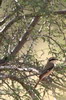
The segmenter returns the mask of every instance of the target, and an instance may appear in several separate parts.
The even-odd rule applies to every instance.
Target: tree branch
[[[33,20],[28,28],[28,30],[24,33],[24,37],[23,35],[21,42],[20,40],[18,44],[10,55],[11,56],[12,54],[12,56],[16,55],[23,46],[27,40],[27,39],[30,34],[30,33],[33,29],[37,23],[41,15],[38,16],[38,15],[34,17],[34,20]],[[7,23],[8,24],[1,29],[3,30],[0,30],[0,33],[5,32],[12,24],[18,20],[20,20],[23,16],[19,16],[18,18],[15,17]],[[65,14],[66,11],[55,11],[54,14],[61,14]],[[2,60],[3,62],[3,63],[0,63],[0,65],[2,64],[7,61],[5,60],[6,61],[3,60],[4,58]],[[30,15],[25,15],[25,16],[29,16]],[[60,12],[61,12],[62,13],[60,13]],[[60,48],[61,48],[61,47],[60,46]]]
[[[28,37],[35,26],[39,20],[40,17],[37,16],[33,18],[29,26],[28,27],[27,31],[25,32],[21,40],[22,41],[19,41],[18,45],[17,45],[11,54],[12,56],[16,55],[23,46],[27,40]]]
[[[65,15],[66,14],[66,10],[58,10],[60,11],[55,11],[54,14],[64,14]]]
[[[12,80],[16,81],[22,85],[20,86],[24,86],[22,87],[27,91],[30,96],[31,96],[32,100],[39,100],[40,96],[39,98],[37,92],[39,91],[37,91],[31,86],[24,83],[25,82],[20,79],[22,78],[19,78],[13,75],[6,75],[2,74],[4,75],[0,75],[0,79],[5,79],[10,78]],[[40,100],[41,100],[41,99],[40,98]]]
[[[0,0],[0,7],[2,3],[2,0]]]
[[[12,53],[8,56],[15,56],[23,46],[27,40],[28,37],[35,26],[39,20],[40,17],[37,16],[33,18],[29,26],[28,27],[27,31],[25,32],[21,40],[22,41],[19,41],[18,45],[17,45],[13,51],[14,52],[10,52]],[[8,23],[6,27],[3,27],[5,28],[1,31],[0,32],[4,32],[16,21],[22,18],[22,16],[17,17],[19,18],[14,18]],[[2,60],[3,63],[0,63],[0,65],[4,63],[5,62],[7,61],[5,60],[4,62],[4,57]]]
[[[28,67],[27,69],[27,67],[23,67],[23,66],[20,68],[15,67],[17,66],[0,66],[0,71],[11,70],[15,71],[13,70],[21,71],[30,72],[34,72],[38,74],[40,74],[39,70],[35,69],[37,68],[32,68]]]

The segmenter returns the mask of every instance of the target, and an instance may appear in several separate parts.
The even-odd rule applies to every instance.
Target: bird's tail
[[[35,88],[36,88],[40,81],[40,79],[39,79],[34,87]]]

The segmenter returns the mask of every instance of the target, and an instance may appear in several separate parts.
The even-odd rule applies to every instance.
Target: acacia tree
[[[52,91],[53,96],[56,98],[61,100],[60,95],[60,93],[57,93],[56,89],[61,90],[62,92],[66,91],[66,76],[65,72],[66,62],[66,33],[65,35],[66,29],[65,31],[66,26],[65,22],[66,14],[66,9],[65,11],[66,5],[65,7],[66,2],[62,0],[38,0],[1,0],[0,4],[1,8],[0,30],[0,85],[1,83],[0,92],[0,99],[5,100],[6,100],[5,96],[13,99],[20,100],[32,100],[30,99],[37,100],[44,100],[45,94],[49,92],[47,91]],[[38,39],[43,40],[44,44],[47,42],[48,48],[48,55],[51,54],[51,55],[57,57],[60,61],[61,59],[62,63],[57,65],[58,66],[54,69],[54,73],[47,78],[46,80],[39,83],[41,85],[36,89],[34,88],[38,75],[40,75],[41,74],[43,69],[44,69],[44,64],[43,66],[41,59],[40,61],[34,56],[38,53],[33,51],[34,47],[34,45],[36,45]],[[29,44],[27,48],[24,46],[27,46],[27,42]],[[44,50],[40,50],[43,52],[44,52]],[[62,61],[63,59],[64,57],[64,61]],[[63,96],[62,99],[64,100]],[[44,55],[44,54],[45,53],[41,54]],[[25,53],[24,51],[25,49]],[[35,78],[36,76],[36,80]],[[42,94],[41,92],[42,90]]]

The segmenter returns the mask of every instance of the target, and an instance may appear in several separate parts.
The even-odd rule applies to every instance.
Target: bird
[[[56,61],[59,60],[55,57],[50,57],[47,62],[47,64],[46,64],[44,69],[40,75],[39,74],[39,79],[34,87],[35,88],[36,88],[40,81],[44,80],[46,78],[52,73],[55,66],[56,66]]]

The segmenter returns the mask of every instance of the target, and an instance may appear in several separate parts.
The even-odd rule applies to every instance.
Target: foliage
[[[47,93],[48,94],[50,95],[52,91],[52,96],[58,100],[64,99],[65,95],[62,99],[61,97],[66,90],[66,62],[66,33],[65,35],[66,29],[66,9],[65,11],[66,0],[21,0],[2,0],[1,4],[0,5],[1,6],[0,11],[1,9],[0,16],[1,14],[0,21],[0,85],[1,83],[0,90],[0,100],[6,100],[8,96],[8,99],[17,100],[32,100],[30,99],[37,100],[44,100],[44,99]],[[57,65],[57,66],[54,70],[53,74],[48,77],[45,81],[41,81],[36,89],[34,87],[37,81],[38,77],[44,68],[45,60],[50,57],[51,56],[57,57],[60,61]],[[46,47],[47,45],[47,49]],[[61,94],[60,92],[61,90]]]

